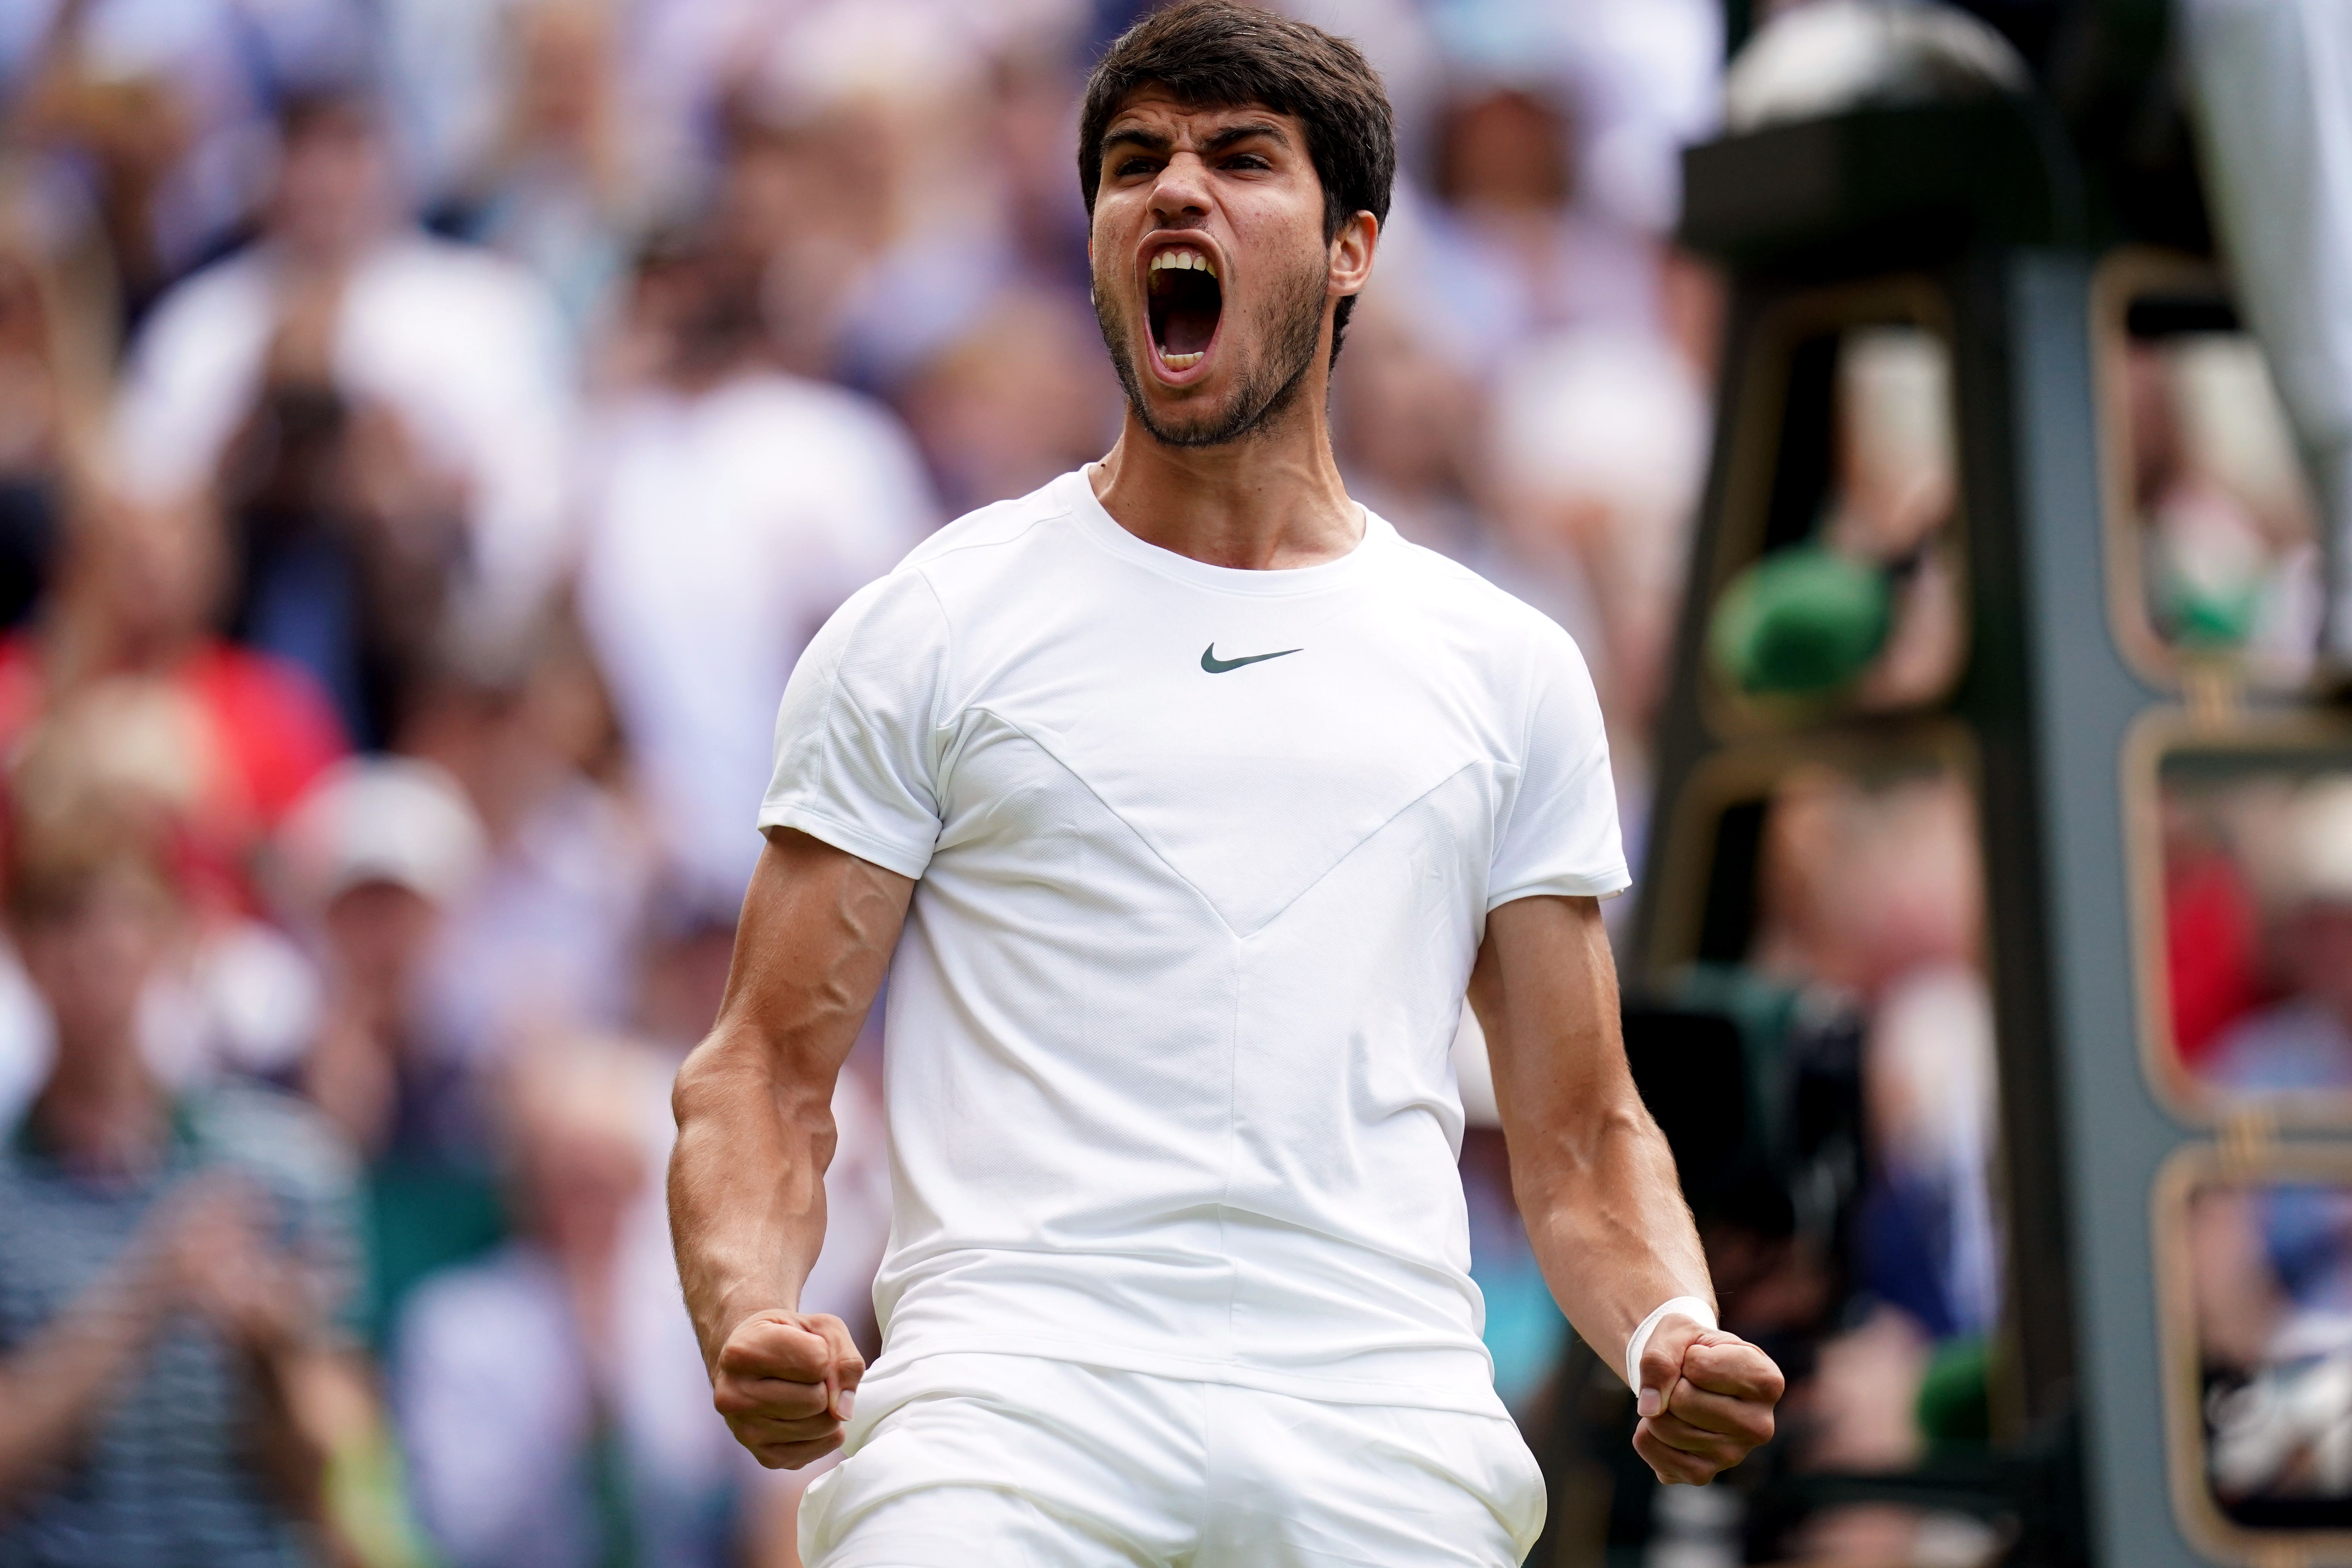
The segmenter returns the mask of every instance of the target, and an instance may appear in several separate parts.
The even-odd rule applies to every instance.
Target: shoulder
[[[160,353],[175,359],[194,350],[234,348],[247,338],[267,336],[270,316],[271,265],[260,247],[249,246],[203,268],[171,288],[156,304],[133,346],[133,363],[149,363]]]
[[[978,509],[938,529],[908,553],[898,571],[915,574],[929,585],[950,621],[963,628],[1004,615],[1020,616],[1038,593],[1050,591],[1051,574],[1044,569],[1042,553],[1066,539],[1069,507],[1059,493],[1070,475],[1032,493]]]
[[[907,557],[907,566],[947,576],[987,572],[1024,553],[1044,525],[1064,519],[1070,510],[1062,492],[1073,477],[1067,474],[1027,495],[999,501],[969,512],[940,528]]]
[[[864,585],[840,605],[810,642],[797,665],[778,721],[783,725],[806,715],[803,705],[845,682],[856,691],[909,693],[919,688],[936,691],[946,672],[953,644],[953,629],[938,590],[923,573],[907,563]]]
[[[267,248],[258,243],[246,246],[201,267],[170,288],[157,303],[150,319],[151,330],[163,330],[192,319],[200,319],[238,304],[266,305],[276,269]]]
[[[1426,547],[1394,535],[1390,542],[1391,582],[1420,615],[1472,657],[1488,661],[1498,673],[1571,670],[1583,675],[1586,662],[1573,637],[1551,616],[1500,587],[1465,564]]]
[[[486,247],[421,233],[402,237],[382,248],[362,268],[362,281],[435,292],[467,302],[533,311],[550,300],[549,291],[535,273],[519,262]]]
[[[918,544],[894,569],[854,593],[828,620],[803,659],[803,668],[824,671],[828,679],[847,674],[908,679],[919,670],[944,679],[956,641],[992,617],[1019,614],[1041,585],[1032,545],[1042,527],[1064,514],[1048,498],[1049,488],[1034,495],[992,505],[948,523]]]
[[[400,237],[366,261],[353,279],[343,331],[386,353],[393,348],[463,352],[477,374],[499,370],[537,372],[563,357],[563,326],[553,294],[539,277],[516,261],[487,249],[420,234]]]

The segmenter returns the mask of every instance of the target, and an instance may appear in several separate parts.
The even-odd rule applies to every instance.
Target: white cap
[[[407,758],[371,757],[349,760],[327,773],[289,813],[276,841],[286,898],[303,912],[315,914],[353,886],[380,881],[404,887],[435,904],[446,904],[465,890],[478,872],[487,852],[486,836],[473,807],[455,780],[435,764]]]
[[[2315,780],[2297,792],[2289,809],[2286,876],[2294,897],[2304,901],[2352,905],[2352,777],[2334,775]]]

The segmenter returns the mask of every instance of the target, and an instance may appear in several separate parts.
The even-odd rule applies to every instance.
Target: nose
[[[1150,211],[1157,226],[1170,227],[1189,226],[1190,221],[1207,214],[1209,202],[1203,162],[1194,153],[1180,153],[1163,167],[1150,195]]]

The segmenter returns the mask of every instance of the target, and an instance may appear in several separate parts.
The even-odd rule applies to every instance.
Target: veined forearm
[[[757,1310],[796,1309],[799,1292],[822,1245],[825,1220],[824,1176],[835,1143],[829,1096],[777,1082],[766,1046],[730,1037],[722,1030],[705,1042],[682,1068],[673,1097],[679,1131],[667,1177],[671,1224],[682,1289],[707,1360],[713,1357],[731,1327]]]
[[[1513,1160],[1514,1181],[1531,1245],[1557,1300],[1580,1334],[1614,1367],[1629,1336],[1653,1310],[1675,1296],[1714,1300],[1704,1255],[1664,1137],[1637,1100],[1598,1119],[1582,1139],[1557,1136]]]
[[[719,1025],[681,1067],[672,1099],[679,1131],[668,1177],[671,1224],[683,1291],[707,1360],[714,1365],[728,1334],[755,1312],[796,1310],[800,1289],[820,1249],[824,1227],[824,1177],[836,1142],[830,1104],[836,1076],[861,1029],[889,960],[915,883],[801,834],[773,831],[747,895]]]

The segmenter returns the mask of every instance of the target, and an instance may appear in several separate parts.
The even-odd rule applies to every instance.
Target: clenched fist
[[[1633,1442],[1636,1451],[1664,1483],[1702,1484],[1736,1465],[1774,1435],[1774,1407],[1785,1388],[1782,1373],[1764,1352],[1736,1335],[1702,1327],[1685,1317],[1669,1317],[1660,1323],[1643,1349],[1639,1367],[1638,1409],[1641,1418]]]
[[[738,1439],[765,1468],[796,1469],[838,1448],[865,1364],[843,1321],[832,1315],[770,1310],[757,1313],[735,1326],[721,1345],[712,1373],[714,1405]]]

